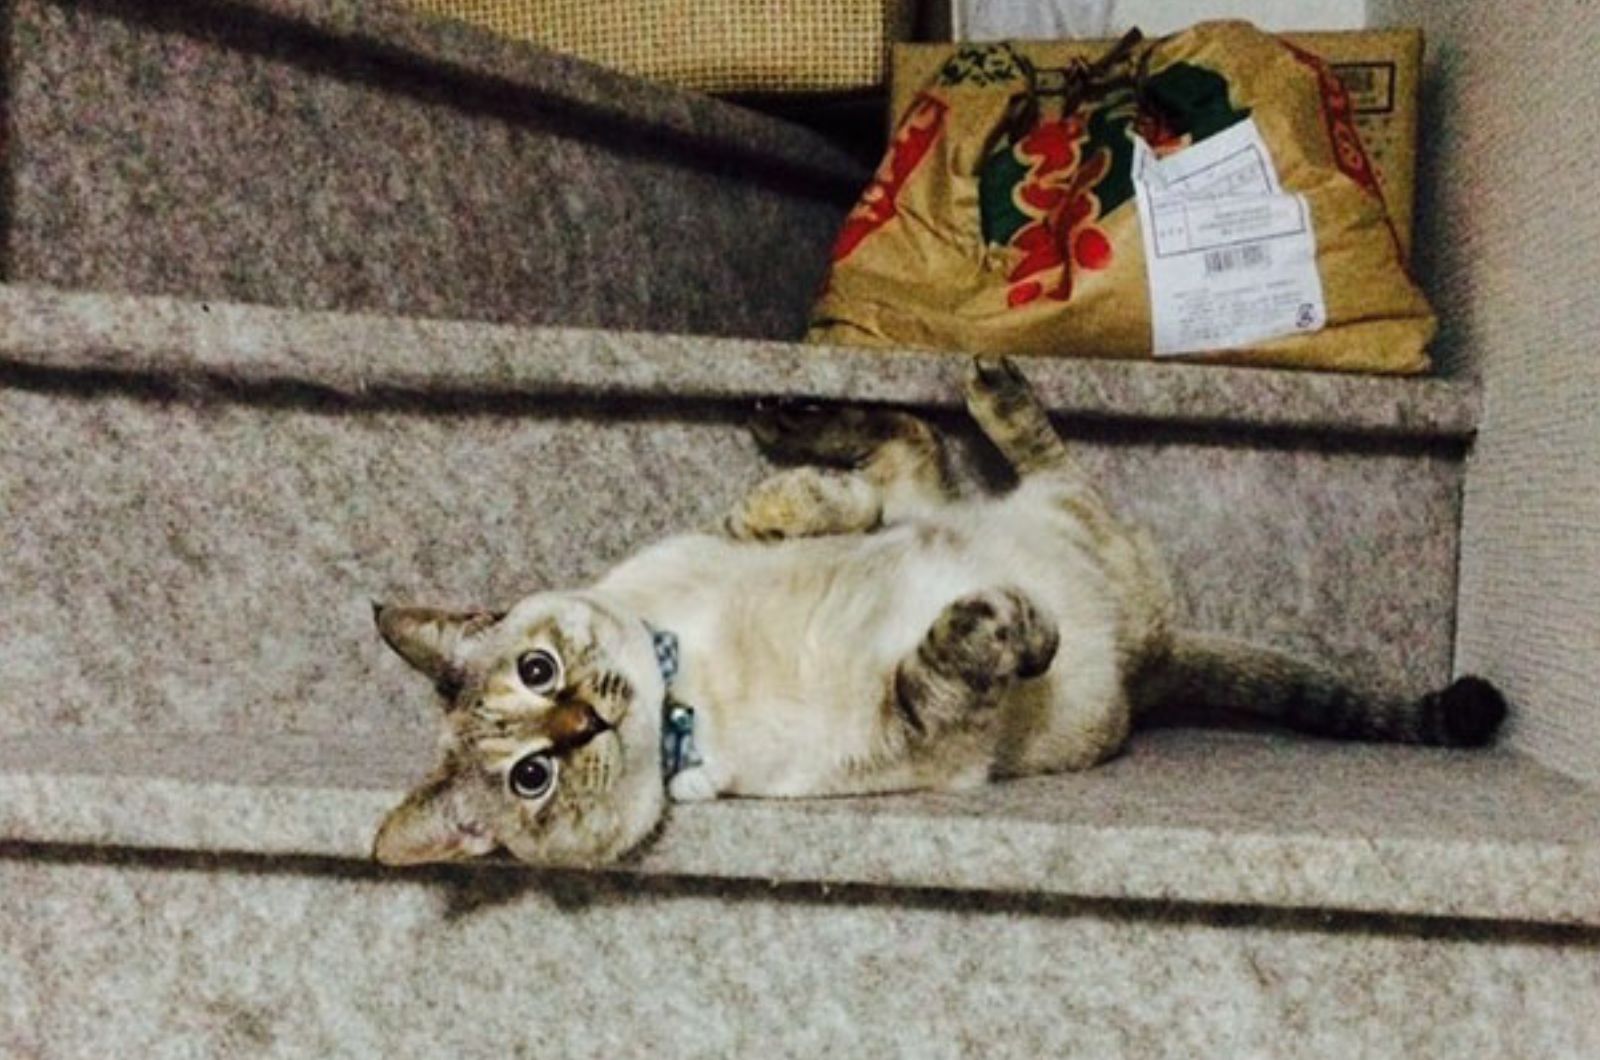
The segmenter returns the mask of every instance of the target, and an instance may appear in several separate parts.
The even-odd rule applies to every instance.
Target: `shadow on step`
[[[602,418],[610,421],[722,423],[741,422],[746,404],[741,398],[680,396],[656,390],[601,392],[585,387],[551,387],[535,392],[465,387],[436,388],[371,385],[356,389],[303,379],[277,378],[244,379],[221,371],[156,372],[139,370],[56,368],[0,357],[0,386],[82,401],[113,397],[157,404],[180,402],[197,406],[230,404],[331,415],[390,413],[429,416]],[[1290,426],[1243,425],[1076,414],[1056,417],[1059,430],[1070,440],[1109,446],[1194,446],[1362,456],[1423,456],[1459,461],[1468,449],[1467,439],[1454,436],[1397,436]],[[918,407],[918,411],[954,437],[969,431],[970,424],[964,413]],[[998,482],[1007,478],[995,453],[978,456],[985,481]]]
[[[605,394],[575,390],[548,389],[537,393],[475,389],[419,389],[374,384],[357,392],[301,379],[242,379],[219,372],[159,373],[105,369],[55,369],[0,359],[0,387],[86,401],[113,398],[158,404],[181,403],[198,407],[234,404],[323,415],[386,413],[443,417],[600,417],[614,421],[725,422],[737,403],[656,395]]]
[[[630,904],[691,899],[782,904],[798,908],[833,906],[962,912],[977,916],[1105,919],[1165,926],[1272,931],[1583,948],[1600,954],[1600,928],[1507,920],[1483,920],[1324,910],[1133,900],[1092,899],[1017,893],[895,888],[861,884],[785,883],[740,879],[679,876],[638,876],[627,872],[539,871],[506,861],[400,870],[347,859],[0,842],[0,860],[95,868],[125,868],[166,873],[226,874],[241,877],[293,876],[429,887],[438,893],[443,919],[460,920],[490,909],[538,900],[565,912],[583,912]]]

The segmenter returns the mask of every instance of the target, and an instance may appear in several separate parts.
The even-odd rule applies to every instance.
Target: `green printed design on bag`
[[[1110,154],[1105,173],[1092,187],[1104,216],[1131,199],[1133,148],[1129,130],[1134,127],[1156,148],[1200,142],[1250,116],[1250,109],[1232,106],[1227,80],[1214,72],[1180,61],[1146,80],[1143,89],[1147,106],[1141,109],[1134,91],[1122,87],[1080,109],[1087,117],[1088,141],[1080,153],[1085,161],[1096,159],[1102,150]],[[1006,136],[985,161],[979,176],[981,223],[986,244],[1008,246],[1017,232],[1034,219],[1015,199],[1036,166],[1019,151],[1020,141]],[[1010,49],[996,47],[995,52],[1009,57]]]
[[[978,183],[981,233],[986,244],[1020,250],[1021,258],[1008,274],[1008,304],[1015,309],[1046,295],[1062,302],[1072,298],[1074,270],[1108,268],[1115,249],[1097,222],[1132,198],[1133,143],[1130,129],[1137,129],[1157,150],[1204,139],[1248,116],[1249,111],[1231,106],[1226,78],[1180,61],[1146,80],[1139,91],[1120,86],[1055,118],[1040,118],[1038,97],[1014,97],[1009,112],[1032,118],[1021,134],[1006,132],[981,166]],[[1015,65],[1010,48],[965,49],[962,68],[998,71]],[[1040,275],[1059,268],[1061,278],[1047,289]],[[982,50],[1001,59],[991,64],[979,54]]]
[[[1251,116],[1250,108],[1236,109],[1230,101],[1230,87],[1226,78],[1212,71],[1184,62],[1175,62],[1146,81],[1144,88],[1146,102],[1145,111],[1155,115],[1177,133],[1188,135],[1190,143],[1198,143]]]
[[[948,60],[940,70],[936,83],[943,87],[966,86],[986,87],[1014,80],[1025,80],[1028,76],[1022,60],[1007,44],[988,46],[964,47]]]
[[[1111,161],[1106,177],[1094,188],[1104,213],[1108,214],[1132,198],[1133,190],[1131,175],[1134,152],[1129,130],[1139,114],[1133,92],[1120,90],[1107,99],[1104,105],[1093,109],[1088,124],[1091,150],[1103,148],[1109,153]]]

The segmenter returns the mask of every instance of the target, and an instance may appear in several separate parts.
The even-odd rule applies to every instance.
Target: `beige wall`
[[[1427,30],[1431,57],[1424,121],[1424,162],[1417,265],[1445,324],[1439,350],[1446,372],[1480,374],[1486,391],[1482,432],[1470,465],[1465,504],[1457,665],[1500,681],[1519,709],[1513,742],[1566,771],[1600,783],[1600,4],[1578,0],[1523,5],[1497,0],[1372,0],[1368,13],[1373,25],[1420,24]]]

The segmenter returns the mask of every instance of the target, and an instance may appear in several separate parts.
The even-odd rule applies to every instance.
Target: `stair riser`
[[[1308,915],[1165,909],[855,889],[831,892],[750,884],[463,871],[384,875],[372,868],[153,856],[126,861],[14,846],[0,865],[9,914],[0,925],[0,1051],[16,1056],[585,1056],[1242,1057],[1574,1057],[1600,1055],[1600,1025],[1588,1017],[1600,983],[1591,934],[1371,917],[1345,923]]]
[[[685,98],[615,78],[594,89],[586,72],[552,62],[554,86],[540,91],[416,57],[401,47],[328,37],[316,29],[218,4],[12,0],[0,6],[3,123],[12,139],[0,171],[0,280],[107,291],[159,293],[315,308],[367,308],[415,315],[788,338],[800,333],[831,239],[857,185],[839,175],[764,166],[760,142],[744,157],[684,133]],[[810,133],[768,122],[766,135],[829,148]],[[706,130],[733,112],[707,103]]]
[[[44,384],[15,378],[0,396],[0,506],[4,511],[0,598],[8,601],[0,642],[0,726],[13,729],[388,730],[428,723],[425,689],[382,649],[370,625],[371,599],[503,605],[536,588],[578,586],[639,545],[716,519],[768,470],[741,426],[745,405],[653,399],[607,402],[427,398],[365,406],[288,389],[241,400],[115,385]],[[1345,450],[1219,431],[1183,433],[1144,422],[1081,431],[1080,454],[1125,511],[1148,524],[1167,545],[1186,613],[1196,625],[1296,644],[1321,643],[1361,673],[1421,689],[1449,676],[1459,459],[1453,450],[1396,442]],[[937,417],[956,432],[967,464],[976,451],[968,428],[947,408]]]

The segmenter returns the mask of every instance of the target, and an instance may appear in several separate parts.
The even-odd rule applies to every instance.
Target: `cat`
[[[374,605],[380,636],[436,686],[445,706],[442,763],[380,825],[374,856],[391,865],[457,860],[502,848],[536,865],[603,865],[636,850],[663,822],[668,802],[732,796],[793,797],[968,788],[1001,778],[1092,767],[1119,752],[1135,723],[1165,704],[1234,708],[1314,735],[1460,746],[1487,744],[1506,715],[1505,701],[1489,682],[1470,676],[1414,701],[1362,696],[1327,668],[1237,640],[1179,630],[1164,562],[1148,533],[1117,518],[1071,454],[1022,374],[1009,359],[976,359],[963,390],[969,414],[1017,474],[1017,487],[1001,497],[956,498],[941,438],[926,422],[899,410],[842,406],[766,406],[752,424],[758,443],[776,457],[805,461],[759,483],[715,530],[666,539],[628,558],[585,591],[532,594],[502,614]]]

